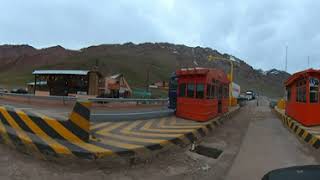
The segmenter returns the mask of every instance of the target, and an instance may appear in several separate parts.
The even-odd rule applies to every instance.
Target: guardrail
[[[160,103],[164,104],[168,102],[168,98],[164,99],[143,99],[123,98],[88,98],[89,101],[95,103],[105,103],[116,102],[125,103],[134,102],[137,104],[141,103],[150,104],[155,104]],[[75,101],[82,98],[73,97],[69,96],[36,96],[32,94],[24,94],[6,93],[0,93],[0,96],[19,97],[27,99],[26,100],[31,102],[33,100],[45,100],[60,101],[64,104],[71,101]]]

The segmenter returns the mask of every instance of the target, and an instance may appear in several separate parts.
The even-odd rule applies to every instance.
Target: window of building
[[[224,85],[223,88],[223,96],[224,98],[228,98],[229,96],[229,90],[228,85]]]
[[[207,84],[207,92],[206,97],[207,99],[211,99],[212,97],[211,89],[212,85],[211,84]]]
[[[310,103],[318,103],[319,101],[319,80],[316,78],[310,78],[309,82],[310,90]]]
[[[216,99],[218,95],[217,90],[217,84],[218,84],[216,80],[213,79],[212,81],[212,85],[211,89],[212,99]]]
[[[204,84],[196,84],[196,98],[201,99],[205,98],[204,97]]]
[[[185,97],[186,95],[186,84],[184,83],[182,84],[180,84],[179,87],[179,97]]]
[[[217,86],[213,85],[211,87],[211,98],[214,99],[215,99],[217,94],[216,91],[216,87]]]
[[[188,83],[187,86],[187,97],[189,97],[193,98],[194,96],[194,84],[192,83]]]
[[[289,87],[286,89],[287,97],[287,101],[290,102],[291,100],[291,87]]]
[[[306,80],[304,79],[300,80],[296,83],[296,101],[299,102],[306,102]]]

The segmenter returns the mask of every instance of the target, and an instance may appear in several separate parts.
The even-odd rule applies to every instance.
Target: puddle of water
[[[195,147],[194,152],[195,152],[201,155],[216,159],[221,155],[223,151],[219,149],[208,147],[201,145],[199,145]]]

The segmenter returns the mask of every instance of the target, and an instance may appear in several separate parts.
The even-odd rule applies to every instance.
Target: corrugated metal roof
[[[50,74],[48,75],[55,74],[71,75],[87,75],[89,71],[90,70],[36,70],[31,74],[36,75],[41,75]]]
[[[116,74],[109,77],[112,79],[116,79],[122,76],[122,74]]]
[[[47,85],[47,81],[37,81],[36,84],[39,85]],[[26,84],[29,85],[33,85],[33,87],[35,83],[34,82],[30,82]]]

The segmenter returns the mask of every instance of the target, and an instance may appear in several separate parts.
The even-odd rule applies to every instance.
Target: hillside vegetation
[[[32,71],[36,69],[92,69],[95,65],[105,75],[109,75],[117,73],[123,73],[132,87],[145,87],[147,70],[150,69],[150,82],[163,80],[167,80],[176,69],[184,67],[216,67],[221,68],[227,72],[229,69],[229,64],[224,61],[213,61],[209,62],[207,58],[210,54],[219,57],[228,57],[228,54],[222,54],[217,51],[210,48],[195,47],[191,47],[166,43],[146,43],[140,44],[127,43],[123,44],[114,44],[94,46],[82,49],[78,51],[64,49],[63,47],[58,46],[42,49],[36,49],[28,45],[6,45],[0,46],[0,86],[13,87],[24,87],[27,82],[33,81]],[[234,81],[239,84],[243,90],[251,89],[271,97],[283,96],[283,82],[289,75],[288,73],[274,69],[266,72],[254,69],[244,61],[236,58],[235,66]]]

